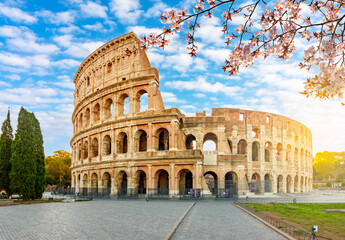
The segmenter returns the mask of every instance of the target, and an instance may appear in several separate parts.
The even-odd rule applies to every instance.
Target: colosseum
[[[105,44],[88,56],[79,67],[75,75],[74,110],[72,117],[74,133],[70,143],[72,148],[72,186],[77,194],[84,195],[136,196],[197,197],[219,197],[230,198],[234,196],[267,195],[278,193],[290,193],[309,192],[312,188],[312,134],[306,126],[292,119],[272,113],[226,108],[213,108],[210,117],[204,112],[199,112],[192,116],[186,116],[177,108],[165,109],[159,87],[159,72],[152,67],[144,51],[139,50],[131,54],[126,54],[128,49],[139,49],[140,41],[134,33],[129,33]]]

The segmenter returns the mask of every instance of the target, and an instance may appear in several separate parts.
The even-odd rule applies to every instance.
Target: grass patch
[[[293,203],[289,204],[273,203],[266,204],[250,203],[245,203],[244,205],[248,210],[248,206],[254,213],[259,212],[284,220],[292,225],[310,232],[313,225],[319,225],[319,230],[318,235],[333,239],[345,239],[345,214],[337,212],[328,213],[323,211],[323,209],[345,209],[345,204],[311,204]]]

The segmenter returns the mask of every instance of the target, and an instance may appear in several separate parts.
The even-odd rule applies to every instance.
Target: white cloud
[[[59,81],[55,82],[52,82],[51,84],[62,88],[71,89],[73,90],[75,87],[70,77],[66,75],[62,75],[64,76],[58,76]]]
[[[107,12],[108,8],[94,2],[89,1],[85,4],[81,4],[80,6],[83,16],[89,17],[102,18],[107,18]],[[123,1],[126,2],[128,1]]]
[[[99,47],[103,45],[104,43],[99,41],[97,42],[93,42],[79,43],[75,43],[66,50],[65,53],[71,56],[81,58],[85,58]]]
[[[96,23],[91,25],[84,25],[83,27],[88,30],[96,31],[100,31],[104,30],[104,29],[103,25],[99,22]]]
[[[0,81],[0,86],[10,87],[12,85],[10,83],[2,81]]]
[[[197,98],[202,98],[206,97],[206,94],[200,93],[196,93],[192,95]]]
[[[58,29],[58,31],[64,34],[77,33],[82,32],[80,33],[84,32],[84,31],[80,29],[80,28],[76,26],[71,24],[72,25],[70,25],[66,27],[62,27]]]
[[[0,52],[0,62],[8,66],[16,66],[26,68],[26,69],[32,66],[47,67],[51,66],[50,65],[50,61],[48,56],[44,55],[23,56],[6,52]]]
[[[160,1],[159,1],[155,3],[154,4],[154,5],[146,11],[145,12],[143,15],[147,18],[157,17],[161,15],[166,9],[171,8],[168,5]]]
[[[58,25],[63,24],[70,24],[74,22],[75,20],[75,15],[76,15],[75,11],[69,11],[53,13],[53,12],[46,10],[42,11],[36,12],[36,16],[43,17],[45,21],[46,22]]]
[[[201,18],[200,23],[201,28],[197,28],[195,34],[195,38],[201,38],[202,42],[208,44],[206,45],[213,44],[214,44],[218,46],[220,45],[224,45],[225,43],[224,35],[222,31],[223,27],[221,27],[220,19],[216,17],[211,17],[213,18]]]
[[[203,49],[199,51],[199,55],[200,54],[209,59],[213,61],[218,64],[222,64],[226,61],[225,60],[229,55],[229,49],[219,48],[215,48],[209,47],[211,48],[203,48]]]
[[[127,29],[128,32],[133,32],[139,37],[144,36],[142,35],[147,35],[151,33],[158,33],[162,30],[158,28],[148,28],[144,26],[129,26]]]
[[[178,99],[176,95],[174,93],[168,92],[161,92],[162,98],[163,98],[163,102],[170,103],[184,103],[187,101],[179,99]]]
[[[139,0],[132,0],[128,1],[118,0],[111,0],[110,5],[110,9],[115,15],[115,17],[117,17],[121,23],[128,24],[135,24],[138,20],[143,11],[139,10],[141,6],[140,5]]]
[[[71,43],[73,36],[68,34],[66,35],[62,35],[54,37],[53,40],[55,42],[60,46],[65,47],[67,47],[71,45]]]
[[[8,79],[9,79],[13,81],[17,81],[21,79],[21,77],[19,75],[15,74],[12,74],[4,76]]]
[[[161,62],[161,67],[164,68],[171,68],[176,70],[177,71],[182,73],[196,71],[205,71],[207,67],[207,64],[205,60],[200,58],[193,58],[187,54],[180,54],[176,55],[173,55],[165,56],[163,61],[163,58]]]
[[[2,3],[0,3],[0,14],[9,18],[13,21],[16,22],[21,22],[31,24],[37,22],[37,18],[34,17],[25,12],[18,8],[9,7]]]
[[[207,82],[205,78],[200,76],[197,80],[193,81],[169,81],[165,83],[165,86],[173,89],[184,90],[190,90],[199,91],[207,93],[222,93],[228,96],[234,97],[235,96],[239,95],[242,91],[241,87],[235,86],[227,86],[222,83],[218,82],[214,83]]]
[[[81,62],[73,59],[61,59],[63,60],[59,60],[51,63],[51,65],[56,67],[60,69],[68,69],[73,68],[79,66]]]

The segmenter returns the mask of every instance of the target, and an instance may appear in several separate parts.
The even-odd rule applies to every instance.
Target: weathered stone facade
[[[127,189],[136,189],[137,193],[148,193],[152,191],[174,195],[182,194],[186,189],[200,189],[203,194],[215,194],[217,189],[222,189],[221,196],[227,188],[235,188],[234,192],[240,194],[258,194],[282,192],[307,192],[312,190],[312,136],[310,130],[301,123],[286,117],[270,113],[237,109],[214,108],[210,117],[197,112],[195,117],[187,117],[176,108],[165,109],[159,89],[159,72],[151,66],[145,52],[141,51],[128,55],[124,54],[127,48],[139,47],[140,42],[134,33],[129,33],[105,44],[85,59],[79,68],[74,78],[75,90],[75,107],[72,117],[74,133],[71,143],[72,151],[72,185],[78,193],[108,189],[110,194],[115,195]],[[141,96],[146,93],[148,98],[148,111],[140,111]],[[204,151],[203,146],[206,141],[213,141],[216,147],[215,151]],[[127,98],[130,102],[126,108]]]

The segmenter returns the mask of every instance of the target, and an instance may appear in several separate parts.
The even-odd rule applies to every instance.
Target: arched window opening
[[[297,167],[298,161],[298,149],[296,146],[294,153],[294,159],[295,167]]]
[[[87,86],[91,85],[90,84],[90,77],[88,75],[87,80]]]
[[[286,161],[290,161],[291,160],[292,150],[291,145],[289,144],[287,145],[286,154]]]
[[[91,179],[91,195],[98,195],[98,177],[96,173],[93,173]]]
[[[112,63],[108,63],[107,68],[107,72],[110,73],[112,72]]]
[[[211,193],[217,195],[218,193],[218,180],[217,176],[214,172],[210,171],[209,171],[204,174],[204,178],[206,182],[208,188],[210,192]]]
[[[227,141],[229,146],[230,152],[230,154],[233,154],[232,142],[229,140]]]
[[[296,175],[294,179],[294,192],[297,193],[298,191],[298,185],[299,181],[298,180],[298,175]]]
[[[81,143],[79,143],[78,148],[78,159],[81,160],[82,158],[82,147]]]
[[[118,146],[118,153],[127,153],[128,147],[128,141],[127,134],[123,132],[121,132],[118,136],[117,142]]]
[[[203,146],[203,150],[206,151],[216,151],[217,149],[218,138],[217,137],[214,133],[207,133],[204,137]]]
[[[258,173],[254,173],[252,176],[251,180],[251,184],[249,185],[250,189],[250,192],[253,192],[257,194],[260,193],[260,185],[261,187],[260,180],[260,175]]]
[[[286,189],[287,193],[291,193],[292,191],[292,179],[290,175],[288,175],[286,179]]]
[[[112,99],[108,98],[105,103],[104,106],[104,113],[105,119],[109,119],[109,118],[113,117],[113,103]]]
[[[271,178],[269,174],[265,174],[264,178],[265,180],[265,192],[272,192],[272,182]]]
[[[103,140],[103,155],[110,155],[112,151],[111,148],[111,139],[109,135],[106,135]]]
[[[79,125],[81,131],[83,128],[83,115],[81,112],[79,120]]]
[[[122,94],[119,99],[119,115],[125,115],[129,113],[129,98],[127,94]]]
[[[226,198],[233,197],[235,195],[237,195],[237,174],[234,172],[227,172],[225,176],[225,196]]]
[[[184,126],[184,122],[182,118],[180,118],[179,125],[179,129],[181,130]]]
[[[158,176],[158,194],[167,195],[169,194],[169,175],[167,171],[163,170],[161,170]]]
[[[246,154],[247,152],[247,142],[243,139],[239,141],[237,150],[237,154]]]
[[[259,161],[259,150],[260,146],[259,142],[256,142],[256,141],[252,143],[252,161]]]
[[[98,155],[98,146],[99,148],[98,143],[98,139],[96,138],[94,138],[92,142],[92,157],[97,157]]]
[[[100,104],[98,103],[94,106],[93,113],[93,120],[95,123],[99,121],[100,119]]]
[[[85,141],[84,144],[84,159],[87,159],[88,157],[88,141]]]
[[[166,129],[163,129],[159,130],[160,134],[159,132],[158,146],[158,150],[160,151],[165,150],[169,150],[169,133]]]
[[[140,171],[138,182],[138,194],[146,194],[146,173],[144,171]]]
[[[137,145],[136,150],[137,151],[141,151],[139,152],[146,151],[147,151],[147,133],[145,131],[141,130],[139,130],[135,135],[135,140]]]
[[[266,142],[265,145],[265,162],[270,162],[270,155],[272,147],[272,144],[270,142]]]
[[[127,186],[128,181],[127,180],[127,176],[126,172],[122,171],[119,174],[119,178],[118,176],[119,181],[119,185],[118,194],[121,195],[127,195],[127,190],[128,184]]]
[[[260,130],[258,128],[254,128],[252,131],[252,138],[259,138],[259,136]]]
[[[196,149],[196,140],[195,136],[190,134],[190,135],[187,136],[186,141],[186,148],[187,150]]]
[[[88,178],[87,174],[84,174],[82,181],[82,190],[81,194],[84,196],[88,195],[88,188],[87,184]]]
[[[282,161],[282,157],[283,147],[281,143],[278,143],[277,146],[277,161]]]
[[[192,172],[186,169],[183,170],[182,169],[179,175],[179,194],[182,195],[189,195],[191,194],[190,192],[192,188],[193,190],[193,177]]]
[[[280,174],[277,178],[277,193],[283,193],[284,189],[283,191],[283,176],[281,175]]]
[[[85,125],[87,128],[90,124],[90,110],[88,107],[85,112]]]
[[[300,190],[301,192],[305,192],[304,183],[304,178],[302,175],[300,183]]]
[[[140,90],[137,94],[138,107],[137,112],[143,112],[148,110],[148,95],[146,91],[147,90]]]
[[[106,195],[104,196],[110,195],[111,191],[111,178],[109,173],[107,172],[105,172],[102,177],[102,195]]]

